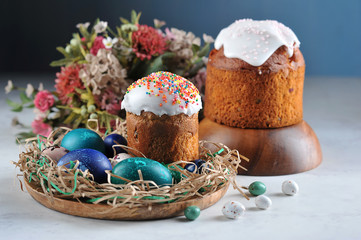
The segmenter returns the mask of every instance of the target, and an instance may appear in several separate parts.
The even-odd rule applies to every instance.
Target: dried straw
[[[39,191],[43,192],[51,202],[55,198],[68,199],[96,204],[107,204],[115,207],[126,206],[130,207],[137,206],[151,206],[152,204],[167,203],[186,200],[203,197],[212,193],[228,185],[229,182],[248,199],[236,182],[237,168],[241,167],[242,160],[248,161],[248,159],[239,154],[237,150],[231,150],[225,145],[218,143],[218,144],[205,141],[200,141],[200,157],[206,161],[201,173],[192,173],[179,167],[180,164],[188,161],[177,161],[167,167],[182,174],[182,180],[178,183],[168,186],[159,187],[153,181],[143,180],[141,171],[138,172],[141,180],[133,181],[126,180],[128,184],[110,184],[110,176],[115,176],[108,170],[108,183],[99,184],[94,181],[92,174],[88,171],[82,171],[78,169],[79,161],[74,162],[74,166],[70,169],[63,166],[60,167],[47,156],[42,155],[42,150],[46,147],[60,144],[63,136],[72,129],[64,128],[60,128],[56,130],[47,138],[41,136],[27,140],[24,152],[20,153],[18,162],[12,162],[19,168],[23,175],[24,181],[27,181]],[[116,124],[116,132],[126,137],[126,122],[118,120]],[[87,127],[97,132],[104,137],[104,134],[99,132],[97,121],[89,121]],[[209,144],[213,145],[219,150],[212,152],[205,146]],[[140,155],[134,149],[130,149],[134,155]]]

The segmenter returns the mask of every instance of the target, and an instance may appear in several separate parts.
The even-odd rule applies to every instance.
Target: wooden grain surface
[[[224,196],[228,189],[229,183],[226,184],[217,191],[209,195],[207,195],[202,198],[197,197],[189,200],[163,204],[153,204],[151,210],[148,206],[140,207],[134,207],[130,208],[126,206],[114,208],[111,206],[104,204],[100,204],[82,203],[77,201],[55,198],[52,203],[45,195],[45,194],[38,190],[31,184],[26,181],[24,181],[29,194],[37,201],[46,207],[66,214],[83,217],[100,219],[119,220],[148,220],[169,218],[182,215],[186,207],[193,205],[195,205],[202,209],[208,208],[220,200]]]
[[[294,125],[287,127],[271,129],[243,129],[230,127],[218,124],[206,118],[200,123],[200,130],[199,134],[200,140],[206,140],[214,142],[220,142],[232,149],[237,149],[240,153],[251,160],[242,164],[248,171],[239,169],[238,173],[246,175],[265,176],[292,174],[306,171],[316,167],[322,162],[322,154],[320,145],[316,135],[310,126],[304,121]]]

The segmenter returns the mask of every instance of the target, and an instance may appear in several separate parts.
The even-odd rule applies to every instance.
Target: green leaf
[[[25,93],[24,92],[20,92],[20,97],[22,104],[25,104],[33,101],[31,98],[27,97]]]
[[[192,47],[193,55],[197,55],[195,54],[199,51],[200,47],[200,46],[195,44],[192,44]]]
[[[85,29],[82,25],[79,29],[80,32],[83,37],[88,38],[89,36],[89,31],[88,33],[87,29]]]
[[[71,112],[69,116],[64,120],[64,124],[69,124],[73,122],[76,117],[78,117],[78,114],[77,114],[73,112]]]
[[[200,57],[194,64],[192,68],[190,69],[188,73],[190,78],[191,77],[192,77],[196,75],[201,68],[205,66],[205,65]]]
[[[85,59],[86,53],[81,43],[81,39],[79,34],[77,33],[75,34],[73,34],[73,36],[79,43],[78,48],[79,46],[79,49]]]
[[[80,114],[76,120],[75,118],[75,120],[72,127],[73,129],[78,128],[78,127],[81,123],[83,120],[82,116]]]
[[[23,110],[23,106],[21,105],[12,109],[11,110],[11,111],[16,112],[21,112]]]
[[[108,26],[107,29],[108,32],[114,36],[112,37],[118,37],[116,33]]]
[[[65,49],[62,47],[56,47],[56,50],[63,54],[66,58],[67,58],[71,57],[69,53],[67,53]]]
[[[34,108],[35,106],[33,102],[32,104],[31,104],[25,107],[28,108]]]
[[[167,70],[164,65],[163,62],[166,58],[169,58],[175,56],[175,53],[169,52],[165,52],[165,53],[155,58],[152,63],[148,66],[144,75],[149,75],[150,73],[159,71],[163,70]]]
[[[210,44],[208,43],[206,43],[198,53],[198,56],[201,57],[205,56],[209,53],[210,49]]]
[[[19,106],[23,106],[21,105],[23,104],[17,103],[9,99],[6,99],[7,104],[11,107],[14,108],[18,108]]]
[[[21,143],[25,143],[25,140],[29,138],[35,137],[37,135],[35,134],[31,131],[29,132],[21,132],[17,134],[16,133],[16,137],[20,142]],[[16,139],[16,143],[19,144],[19,143]]]
[[[50,66],[55,67],[63,66],[67,65],[67,64],[72,62],[72,60],[71,59],[67,59],[63,58],[65,59],[56,60],[51,62],[50,65]]]
[[[137,16],[137,14],[135,10],[132,10],[131,13],[131,23],[136,24]]]
[[[127,19],[120,17],[120,21],[124,24],[129,24],[130,23]]]

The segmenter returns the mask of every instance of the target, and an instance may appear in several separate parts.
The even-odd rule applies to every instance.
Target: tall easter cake
[[[302,101],[305,64],[302,54],[299,49],[300,43],[298,39],[291,29],[276,21],[256,21],[249,19],[243,19],[235,22],[220,32],[215,41],[215,48],[211,51],[207,67],[207,74],[205,96],[205,106],[204,113],[207,118],[218,123],[233,127],[244,128],[278,128],[300,123],[303,116]]]
[[[172,73],[162,71],[153,73],[148,76],[138,80],[129,87],[122,103],[122,108],[126,110],[126,114],[128,138],[128,146],[140,151],[147,157],[156,160],[160,162],[169,163],[181,160],[188,161],[197,159],[199,154],[198,145],[198,113],[202,106],[201,98],[198,89],[189,81],[182,77]]]

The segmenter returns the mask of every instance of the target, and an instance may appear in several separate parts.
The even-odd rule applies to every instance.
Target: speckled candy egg
[[[272,204],[272,202],[270,198],[264,195],[260,195],[255,198],[255,203],[258,208],[265,210],[269,208]]]
[[[121,161],[129,158],[132,158],[132,156],[126,153],[120,153],[116,155],[113,159],[112,161],[111,159],[111,163],[113,167]]]
[[[287,180],[283,182],[282,187],[282,192],[287,195],[294,195],[298,193],[299,189],[299,187],[297,183],[292,180]]]
[[[118,134],[111,134],[104,138],[105,151],[105,155],[109,158],[110,158],[114,157],[114,153],[113,146],[116,145],[127,145],[127,141],[122,135]],[[119,147],[115,147],[116,153],[116,154],[123,153],[128,153],[123,148]]]
[[[222,211],[223,215],[227,217],[228,218],[232,219],[236,219],[243,215],[245,211],[245,207],[242,203],[235,201],[229,201],[223,206]]]
[[[107,181],[107,175],[105,170],[112,170],[111,164],[108,158],[102,153],[96,150],[92,149],[78,149],[69,152],[60,159],[57,165],[61,166],[65,165],[66,167],[70,166],[69,162],[78,160],[79,164],[78,168],[84,172],[87,168],[94,177],[94,180],[99,183],[103,183]]]
[[[105,150],[104,143],[101,137],[95,132],[91,130],[83,128],[78,128],[80,129],[75,129],[67,133],[62,140],[61,145],[63,147],[71,151],[78,149],[94,149],[103,153],[104,153]]]
[[[69,150],[68,150],[63,147],[55,146],[51,146],[49,147],[48,147],[43,150],[41,155],[47,158],[56,162],[57,163],[63,156],[69,152]]]
[[[142,174],[144,180],[150,180],[155,182],[159,186],[172,185],[172,176],[169,170],[159,162],[150,159],[137,157],[134,157],[123,160],[116,165],[113,169],[112,173],[123,178],[127,179],[131,181],[140,180],[138,170],[141,170]],[[114,184],[126,184],[127,182],[123,180],[118,178],[112,177],[110,181]]]
[[[190,172],[195,173],[201,174],[199,173],[201,173],[203,168],[206,164],[206,161],[205,161],[201,159],[196,159],[198,160],[191,161],[194,163],[190,163],[186,164],[184,169],[185,169]]]

